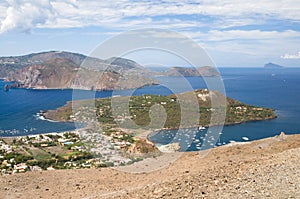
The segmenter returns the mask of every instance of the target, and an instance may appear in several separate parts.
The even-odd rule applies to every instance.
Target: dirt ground
[[[17,198],[87,198],[85,199],[94,198],[300,198],[300,135],[282,135],[241,145],[225,146],[215,148],[206,153],[198,152],[167,154],[155,160],[149,160],[143,165],[139,163],[130,167],[131,171],[138,171],[135,173],[130,173],[111,168],[95,169],[63,170],[36,172],[30,172],[19,174],[0,176],[0,198],[6,199]],[[167,166],[163,164],[159,170],[157,164],[175,157],[180,157],[174,162],[170,161]],[[139,172],[139,168],[144,166],[156,171],[148,172]]]

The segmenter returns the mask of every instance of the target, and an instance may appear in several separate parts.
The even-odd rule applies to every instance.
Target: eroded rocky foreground
[[[241,145],[228,146],[224,146],[213,149],[208,153],[196,152],[185,153],[177,160],[173,163],[159,170],[148,173],[127,173],[111,168],[72,170],[59,170],[53,171],[33,172],[15,175],[1,176],[0,181],[0,198],[113,198],[299,198],[300,194],[300,135],[288,135],[282,135]],[[174,156],[177,154],[166,154],[166,158]],[[144,166],[152,168],[151,161]]]

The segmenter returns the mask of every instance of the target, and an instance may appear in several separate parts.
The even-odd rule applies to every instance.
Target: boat
[[[8,91],[9,89],[9,85],[5,84],[4,87],[4,91]]]
[[[204,130],[207,129],[203,126],[199,126],[198,130],[199,129],[200,130]]]

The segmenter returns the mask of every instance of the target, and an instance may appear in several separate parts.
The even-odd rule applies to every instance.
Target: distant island
[[[264,65],[264,68],[269,69],[278,69],[283,68],[285,67],[277,64],[272,63],[268,63]]]
[[[162,75],[169,76],[204,76],[208,77],[213,76],[219,76],[220,74],[214,67],[208,66],[205,66],[201,67],[196,67],[198,68],[192,67],[173,67],[163,73],[162,74]]]
[[[22,56],[8,57],[0,57],[0,78],[7,80],[5,81],[15,82],[12,87],[30,88],[39,89],[56,89],[71,88],[87,90],[112,90],[116,89],[120,90],[125,89],[131,89],[159,83],[156,79],[150,77],[155,72],[143,67],[134,61],[122,58],[111,58],[106,60],[90,57],[80,54],[68,52],[54,51],[49,52],[44,52],[31,54]]]
[[[174,67],[165,72],[156,72],[142,66],[134,61],[127,59],[118,57],[114,57],[104,60],[76,53],[60,51],[51,51],[47,52],[34,53],[22,56],[0,57],[0,79],[14,83],[9,86],[13,88],[54,89],[60,89],[71,88],[87,90],[115,90],[132,89],[155,84],[160,82],[153,76],[218,76],[219,74],[213,67],[207,66],[196,68]],[[6,90],[9,88],[3,88]]]

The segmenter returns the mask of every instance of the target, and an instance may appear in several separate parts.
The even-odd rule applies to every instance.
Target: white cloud
[[[299,44],[300,32],[290,30],[279,32],[281,31],[267,31],[255,30],[249,31],[243,30],[221,31],[212,30],[206,33],[202,32],[183,32],[183,34],[187,35],[195,40],[205,49],[214,55],[214,53],[218,54],[219,59],[226,59],[226,55],[233,54],[238,55],[242,57],[245,56],[252,57],[252,59],[271,57],[277,58],[281,55],[288,51],[295,51],[299,50]],[[224,56],[221,56],[223,52]]]
[[[226,57],[233,52],[236,55],[248,56],[249,60],[255,57],[270,57],[286,59],[296,59],[297,55],[284,54],[287,52],[299,52],[299,45],[300,31],[291,30],[287,30],[292,23],[299,24],[300,20],[300,1],[290,0],[262,0],[258,1],[244,0],[166,0],[162,1],[156,0],[143,0],[139,1],[123,0],[106,1],[102,0],[8,0],[6,1],[0,1],[0,33],[8,31],[16,31],[27,32],[35,28],[66,28],[94,26],[99,28],[86,29],[78,34],[95,35],[114,34],[127,30],[141,28],[157,28],[177,30],[195,40],[210,52],[217,51],[219,55]],[[253,25],[255,30],[245,30],[242,26]],[[165,38],[175,37],[172,35],[161,34],[156,37]],[[285,22],[279,20],[286,20],[289,22],[284,28],[279,26]],[[279,22],[278,27],[268,21]],[[57,30],[56,34],[61,34]],[[50,34],[54,34],[50,30]]]
[[[280,57],[283,59],[300,59],[300,52],[298,52],[299,53],[294,55],[288,54],[286,54]]]
[[[127,29],[158,26],[158,28],[196,28],[205,25],[211,27],[222,28],[255,24],[262,24],[268,19],[284,19],[300,21],[300,13],[298,9],[300,6],[300,1],[288,0],[283,1],[265,0],[258,1],[242,0],[238,1],[234,0],[226,0],[222,1],[216,0],[196,0],[192,1],[188,0],[144,1],[117,0],[113,1],[79,0],[7,0],[7,4],[0,4],[0,11],[4,10],[2,6],[6,6],[5,16],[0,13],[1,27],[2,32],[15,29],[23,31],[26,31],[36,27],[45,28],[62,28],[92,26],[100,26],[110,28],[120,28]],[[187,18],[179,20],[180,15],[193,15],[191,14],[203,15],[217,18],[215,22],[210,21],[201,23],[197,18],[189,19]],[[166,16],[163,18],[152,19],[158,16]],[[178,16],[177,20],[168,15]]]
[[[45,24],[48,20],[54,16],[54,11],[49,1],[47,0],[34,0],[30,1],[26,0],[7,0],[9,6],[6,11],[6,15],[5,19],[1,22],[0,33],[12,30],[16,30],[24,32],[28,32],[31,28],[35,27],[40,24]]]
[[[299,40],[300,36],[300,32],[295,31],[291,30],[281,31],[283,32],[277,31],[272,31],[250,30],[233,30],[225,31],[215,30],[211,30],[206,33],[200,32],[184,32],[188,35],[193,38],[197,38],[202,40],[205,41],[212,41],[219,42],[233,40],[249,40],[247,41],[254,40],[272,40],[283,39],[294,38],[298,37]]]
[[[220,1],[205,0],[199,1],[168,1],[160,2],[162,1],[133,2],[126,0],[114,1],[114,4],[95,1],[78,1],[77,4],[80,9],[76,12],[71,12],[83,16],[93,15],[94,20],[89,20],[90,23],[104,22],[105,25],[105,19],[114,19],[117,23],[111,25],[113,26],[119,24],[122,22],[126,24],[125,17],[132,17],[141,18],[146,16],[150,17],[174,15],[193,15],[191,14],[210,16],[218,18],[217,23],[213,24],[212,25],[210,20],[206,25],[211,27],[216,26],[226,28],[224,27],[240,26],[250,24],[263,24],[266,19],[271,18],[287,19],[296,20],[300,20],[300,14],[295,7],[299,6],[294,1],[288,0],[283,3],[271,0],[263,0],[258,3],[253,1],[245,0],[238,1],[234,0]],[[179,26],[181,22],[183,27],[186,25],[197,27],[197,18],[195,18],[193,22],[185,19],[186,20],[177,21],[177,26]],[[172,26],[174,21],[162,19],[159,22],[166,25]],[[147,21],[139,20],[140,21],[139,25],[156,25],[154,20],[152,23],[147,23]],[[88,9],[88,13],[84,11]]]
[[[4,19],[6,17],[6,13],[7,7],[6,2],[1,2],[0,0],[0,19]]]

